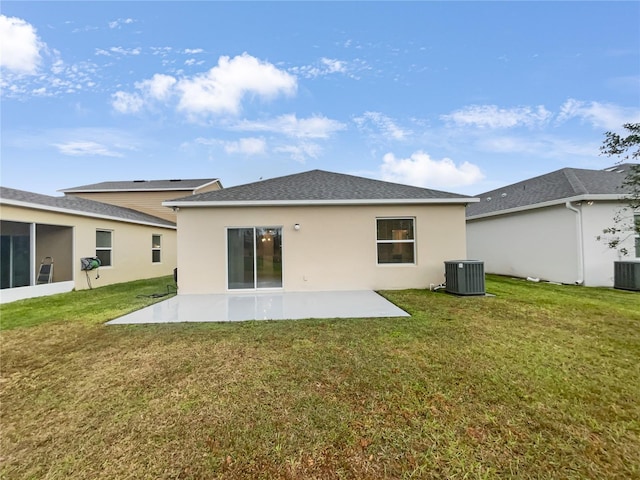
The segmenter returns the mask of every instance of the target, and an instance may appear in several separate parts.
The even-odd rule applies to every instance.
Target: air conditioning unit
[[[450,261],[445,261],[445,291],[457,295],[485,295],[485,285],[484,262],[475,260],[454,260]]]
[[[640,291],[640,261],[614,261],[614,288],[635,291]]]

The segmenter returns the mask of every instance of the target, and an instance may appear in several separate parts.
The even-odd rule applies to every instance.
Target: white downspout
[[[573,206],[570,201],[565,202],[565,207],[577,214],[576,220],[577,238],[577,248],[579,257],[578,266],[579,273],[578,278],[575,283],[578,285],[584,285],[584,269],[585,271],[584,262],[584,251],[583,238],[582,217],[581,210]]]

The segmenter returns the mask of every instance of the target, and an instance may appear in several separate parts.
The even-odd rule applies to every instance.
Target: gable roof
[[[307,172],[284,176],[209,192],[184,198],[163,202],[165,206],[189,207],[212,206],[247,206],[357,204],[427,203],[469,203],[477,200],[463,195],[369,179],[361,177],[318,170],[313,170]]]
[[[175,223],[131,209],[127,208],[72,196],[56,197],[20,190],[0,186],[0,204],[17,206],[90,217],[101,218],[155,226],[175,228]]]
[[[64,193],[110,192],[131,191],[163,191],[167,190],[172,191],[178,190],[191,191],[199,189],[217,182],[220,183],[220,180],[215,178],[209,178],[205,179],[182,179],[160,180],[144,180],[122,181],[109,181],[58,190]]]
[[[602,170],[565,168],[480,194],[480,202],[469,206],[467,210],[467,218],[479,218],[533,208],[538,208],[568,201],[597,200],[620,200],[628,192],[623,187],[624,180],[632,164],[624,164]]]

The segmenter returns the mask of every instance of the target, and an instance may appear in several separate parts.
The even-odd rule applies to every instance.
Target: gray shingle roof
[[[467,208],[467,217],[490,214],[521,207],[533,206],[539,204],[556,200],[560,201],[578,196],[601,195],[621,196],[626,192],[622,185],[628,171],[630,164],[625,164],[603,170],[565,168],[477,195],[480,199],[480,203],[470,204]]]
[[[356,176],[316,170],[275,178],[204,193],[164,203],[171,204],[178,202],[182,204],[205,202],[231,202],[236,203],[249,202],[313,202],[332,201],[413,200],[458,200],[467,199],[472,202],[471,197],[446,192],[364,178]]]
[[[220,180],[212,177],[205,179],[183,179],[161,180],[145,180],[123,181],[109,181],[63,189],[58,191],[66,193],[117,191],[146,191],[169,190],[194,190],[208,184],[218,181]]]
[[[24,203],[51,209],[58,209],[67,210],[90,216],[94,215],[111,217],[117,219],[138,223],[152,224],[164,226],[175,226],[175,223],[150,215],[131,209],[72,196],[56,197],[20,190],[4,187],[0,187],[0,203],[12,203],[5,200]]]

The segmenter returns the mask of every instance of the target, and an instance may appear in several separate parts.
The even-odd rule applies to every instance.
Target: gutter
[[[2,198],[0,201],[0,205],[5,205],[26,208],[34,210],[45,211],[98,219],[103,219],[120,222],[137,224],[176,230],[177,226],[174,224],[165,224],[144,220],[139,220],[91,212],[41,204],[10,199]]]
[[[579,276],[575,283],[577,285],[584,285],[584,269],[585,271],[584,247],[582,221],[582,214],[581,210],[577,208],[572,205],[571,201],[565,201],[565,207],[570,210],[576,213],[576,222],[577,244],[577,249],[579,257],[578,266]]]
[[[501,209],[481,214],[467,215],[466,220],[468,221],[502,215],[505,215],[530,210],[565,204],[569,202],[596,201],[621,201],[627,199],[628,195],[612,194],[582,194],[567,198],[567,197],[531,204],[524,205],[505,209]]]
[[[333,205],[404,205],[443,204],[466,204],[479,202],[480,198],[468,197],[456,197],[454,198],[412,199],[353,199],[331,200],[251,200],[229,201],[201,200],[195,201],[191,200],[174,200],[162,202],[162,205],[168,207],[255,207],[278,206],[310,206]]]

